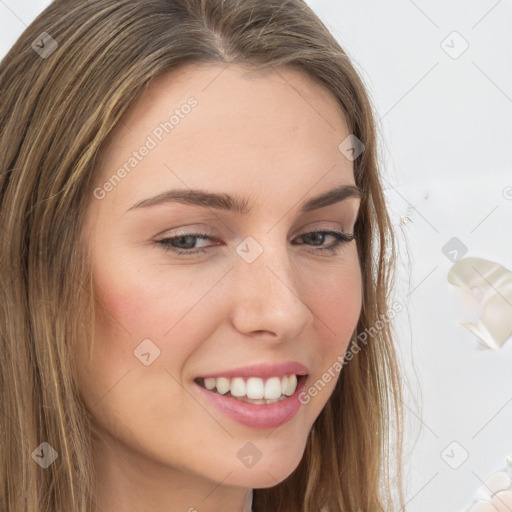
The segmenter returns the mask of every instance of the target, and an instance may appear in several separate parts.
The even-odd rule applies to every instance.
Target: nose
[[[274,341],[285,341],[298,336],[314,319],[314,314],[306,303],[296,266],[290,260],[286,247],[277,247],[277,242],[272,245],[268,243],[254,261],[249,263],[250,259],[245,259],[241,256],[235,258],[235,262],[231,277],[233,281],[233,298],[232,320],[234,325],[239,332],[248,335],[265,335]]]

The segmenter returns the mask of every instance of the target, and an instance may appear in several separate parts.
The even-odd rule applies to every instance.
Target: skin
[[[264,362],[297,361],[309,367],[307,386],[313,384],[345,352],[361,311],[362,284],[356,240],[341,245],[334,254],[314,252],[336,243],[331,235],[318,239],[299,236],[324,228],[352,233],[361,200],[353,197],[299,216],[299,206],[308,199],[343,184],[354,185],[353,164],[337,148],[349,133],[340,107],[328,91],[298,70],[284,67],[258,74],[237,65],[206,64],[187,65],[159,76],[131,106],[105,146],[99,161],[94,183],[101,187],[170,113],[193,96],[199,104],[102,199],[92,198],[83,230],[83,241],[90,246],[95,291],[96,317],[94,349],[90,358],[86,344],[77,348],[79,389],[94,421],[93,456],[100,484],[95,499],[99,511],[241,512],[247,489],[271,487],[287,478],[301,461],[309,431],[332,393],[337,379],[333,379],[288,422],[274,429],[258,429],[241,425],[205,402],[193,380],[203,374]],[[197,188],[244,198],[252,208],[249,216],[174,202],[129,210],[137,202],[174,188]],[[179,228],[191,233],[206,231],[212,239],[193,239],[191,248],[208,247],[208,252],[187,256],[167,251],[156,241],[176,235]],[[264,250],[250,265],[234,249],[250,235]],[[134,354],[135,348],[149,338],[161,354],[147,367]],[[236,453],[250,441],[261,453],[260,460],[250,468],[242,464]]]

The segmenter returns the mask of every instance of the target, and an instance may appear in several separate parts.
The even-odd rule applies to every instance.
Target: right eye
[[[196,254],[202,252],[207,252],[208,249],[204,247],[196,249],[194,248],[195,244],[194,242],[198,239],[206,240],[214,238],[206,234],[202,233],[187,233],[172,237],[167,237],[161,240],[157,241],[157,243],[162,245],[165,251],[170,251],[178,255],[185,254]]]

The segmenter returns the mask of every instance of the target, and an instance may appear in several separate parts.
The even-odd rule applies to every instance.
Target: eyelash
[[[171,243],[178,239],[189,237],[200,239],[213,239],[215,238],[203,233],[186,233],[173,237],[169,237],[155,242],[161,245],[164,251],[170,251],[178,255],[190,255],[208,252],[210,248],[190,249],[179,249],[172,246]],[[316,249],[307,252],[325,253],[332,255],[336,254],[343,245],[355,240],[354,234],[349,234],[341,232],[328,230],[318,230],[304,233],[298,237],[303,237],[312,234],[324,234],[333,236],[336,240],[335,244],[327,247]]]

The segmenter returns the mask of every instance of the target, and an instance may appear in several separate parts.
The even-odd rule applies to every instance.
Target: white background
[[[397,339],[408,384],[404,404],[407,415],[406,458],[407,509],[411,512],[458,512],[468,507],[477,489],[491,473],[505,467],[505,458],[512,453],[512,339],[499,350],[481,350],[477,338],[458,323],[476,319],[478,303],[446,280],[452,263],[440,250],[454,235],[467,246],[467,256],[483,257],[512,269],[512,200],[506,199],[502,191],[512,185],[512,0],[451,1],[399,0],[387,1],[307,0],[349,54],[367,86],[374,105],[381,132],[384,183],[392,217],[400,242],[401,259],[398,269],[396,298],[406,307],[396,318]],[[4,55],[24,29],[50,1],[0,0],[0,55]],[[453,470],[440,455],[452,441],[459,443],[450,454],[459,458],[467,451],[467,461]],[[454,59],[444,49],[455,55],[466,43],[470,47]]]

